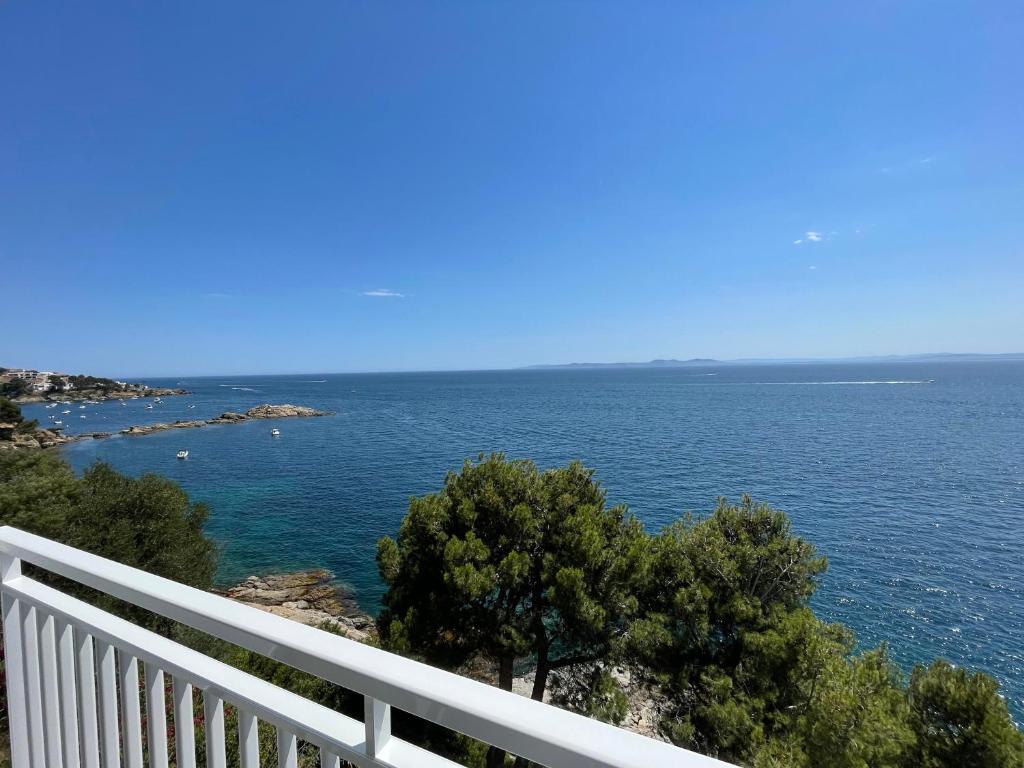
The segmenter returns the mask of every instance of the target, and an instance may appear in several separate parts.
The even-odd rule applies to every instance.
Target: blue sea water
[[[77,469],[101,459],[128,473],[159,472],[213,507],[209,530],[225,547],[219,578],[227,583],[259,571],[321,566],[334,571],[372,611],[382,594],[373,559],[377,538],[395,533],[412,496],[438,489],[446,472],[477,453],[499,450],[549,466],[578,458],[596,468],[612,503],[625,502],[654,531],[688,510],[709,511],[721,494],[736,499],[745,491],[790,513],[797,531],[829,557],[830,568],[813,603],[821,616],[853,626],[866,646],[886,640],[903,665],[940,656],[996,675],[1018,719],[1024,714],[1024,362],[804,364],[665,369],[616,369],[205,378],[151,381],[154,385],[185,386],[195,395],[168,399],[147,411],[143,401],[25,410],[39,420],[68,407],[69,431],[115,430],[133,424],[209,417],[266,402],[303,404],[336,412],[332,417],[255,422],[79,443],[63,450]],[[174,458],[180,447],[190,450],[186,461]]]

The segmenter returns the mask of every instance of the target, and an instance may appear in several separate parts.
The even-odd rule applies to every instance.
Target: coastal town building
[[[45,393],[57,389],[64,391],[75,389],[74,384],[68,374],[51,371],[40,371],[32,369],[8,369],[0,373],[0,383],[5,383],[14,380],[22,381],[29,385],[32,391],[36,393]]]

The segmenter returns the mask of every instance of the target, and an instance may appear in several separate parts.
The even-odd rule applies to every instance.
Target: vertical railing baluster
[[[295,734],[280,727],[277,728],[278,745],[278,768],[297,768],[297,738]]]
[[[164,674],[156,665],[147,662],[144,667],[146,694],[147,733],[150,768],[167,768],[168,764],[166,714],[166,706]]]
[[[15,766],[26,766],[30,764],[28,702],[26,694],[25,658],[22,630],[22,614],[25,608],[21,601],[10,596],[3,589],[2,600],[4,636],[5,672],[7,687],[7,705],[10,736],[11,763]],[[4,554],[0,558],[0,586],[21,576],[21,560]]]
[[[224,713],[223,700],[212,691],[208,689],[203,692],[206,743],[206,760],[207,768],[225,768],[226,764],[224,725]]]
[[[58,650],[58,664],[59,668],[61,724],[63,735],[63,768],[80,768],[80,745],[78,711],[77,682],[76,677],[74,631],[70,622],[60,619],[56,623]]]
[[[143,768],[143,755],[138,663],[135,656],[121,650],[117,652],[120,687],[122,723],[122,739],[125,768]]]
[[[59,681],[57,659],[57,650],[55,618],[37,609],[37,620],[40,648],[40,682],[43,701],[43,718],[45,738],[45,754],[48,766],[60,767],[62,759],[62,738],[60,720]]]
[[[259,768],[259,744],[258,721],[255,715],[238,708],[238,730],[240,761],[241,768]]]
[[[116,655],[115,648],[106,642],[96,639],[95,645],[98,667],[98,689],[101,755],[103,768],[120,768],[120,741],[119,736]]]
[[[321,748],[321,753],[320,768],[341,768],[340,756],[325,748]]]
[[[75,631],[77,666],[79,720],[82,754],[83,768],[100,768],[99,739],[93,638],[87,631]]]
[[[196,762],[192,685],[174,676],[172,679],[174,714],[175,750],[177,768],[195,768]]]
[[[22,615],[22,642],[25,661],[24,669],[28,708],[29,746],[32,766],[45,766],[44,729],[42,695],[40,679],[39,646],[37,619],[37,609],[32,605]]]
[[[366,753],[371,758],[375,758],[385,746],[391,735],[391,710],[389,705],[370,696],[364,696],[364,716],[366,747]]]

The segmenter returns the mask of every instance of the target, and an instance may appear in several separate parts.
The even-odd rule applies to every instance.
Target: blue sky
[[[1024,5],[1018,2],[708,3],[542,2],[246,3],[5,3],[0,6],[0,272],[6,310],[0,364],[131,375],[506,367],[545,362],[635,360],[663,357],[829,356],[939,351],[1006,352],[1024,349]]]

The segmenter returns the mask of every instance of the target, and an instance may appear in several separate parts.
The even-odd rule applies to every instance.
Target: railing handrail
[[[688,768],[727,768],[725,763],[375,648],[191,587],[5,525],[0,528],[0,551],[148,610],[380,701],[543,765],[565,768],[648,768],[652,766],[678,766]]]
[[[285,725],[302,739],[335,752],[347,761],[361,765],[376,765],[380,763],[367,760],[363,747],[364,724],[351,718],[136,625],[25,576],[21,576],[3,584],[4,593],[68,622],[96,639],[103,641],[203,690],[221,695],[272,725]],[[394,737],[389,742],[389,761],[399,765],[429,766],[433,768],[454,768],[454,763]]]

